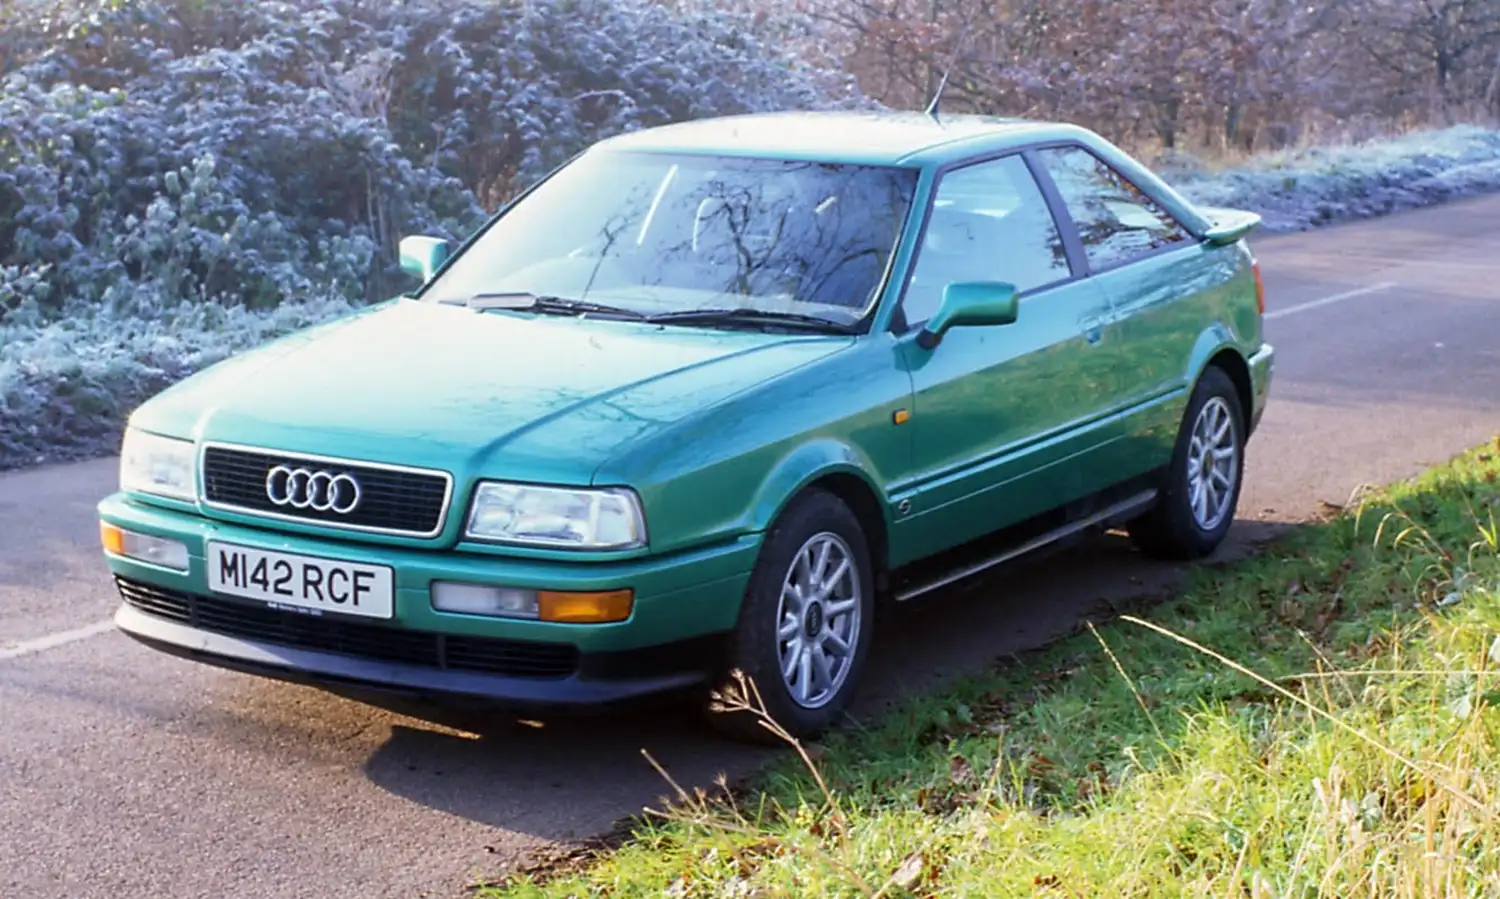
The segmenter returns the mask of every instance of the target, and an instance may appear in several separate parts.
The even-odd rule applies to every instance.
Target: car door
[[[1120,352],[1115,359],[1124,382],[1120,398],[1123,438],[1109,462],[1123,477],[1139,475],[1169,462],[1186,397],[1187,365],[1199,335],[1215,316],[1215,289],[1234,273],[1204,249],[1183,224],[1104,159],[1082,146],[1068,145],[1035,150],[1036,159],[1051,181],[1078,234],[1091,279],[1108,295],[1117,315]]]
[[[899,509],[892,551],[905,558],[916,558],[974,538],[1087,494],[1101,476],[1092,458],[1119,435],[1101,411],[1113,400],[1097,376],[1107,352],[1106,334],[1113,317],[1107,298],[1075,270],[1076,243],[1072,251],[1028,162],[1020,153],[967,165],[942,174],[934,190],[921,243],[896,318],[903,358],[913,380],[912,477],[895,491]],[[948,283],[996,280],[1014,285],[1020,293],[1018,319],[1009,325],[954,327],[930,350],[914,339],[921,326],[937,311]]]

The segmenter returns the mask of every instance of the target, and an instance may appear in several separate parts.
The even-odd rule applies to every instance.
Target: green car
[[[105,555],[123,599],[114,620],[122,631],[157,649],[210,664],[355,694],[492,706],[532,715],[667,699],[703,702],[742,673],[772,719],[801,739],[834,725],[859,684],[884,610],[1037,549],[1099,529],[1125,526],[1143,553],[1184,560],[1212,553],[1235,518],[1247,442],[1265,411],[1274,352],[1262,339],[1263,287],[1245,237],[1260,221],[1248,211],[1197,208],[1117,147],[1082,127],[1018,119],[830,111],[726,117],[637,131],[594,144],[501,211],[459,248],[422,236],[401,242],[402,266],[423,282],[418,290],[228,359],[163,391],[133,412],[123,440],[119,491],[98,504]],[[762,734],[756,714],[719,708],[708,717],[741,737]]]

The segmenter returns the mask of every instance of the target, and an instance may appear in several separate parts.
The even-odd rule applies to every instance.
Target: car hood
[[[293,452],[442,468],[461,478],[472,475],[558,483],[588,483],[598,466],[626,445],[725,398],[848,346],[850,337],[711,330],[473,310],[403,299],[282,339],[220,363],[168,389],[136,411],[131,423],[156,433]]]

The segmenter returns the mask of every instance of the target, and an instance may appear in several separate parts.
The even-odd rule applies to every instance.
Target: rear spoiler
[[[1210,222],[1210,227],[1203,232],[1202,239],[1213,245],[1220,246],[1232,244],[1246,236],[1260,226],[1263,218],[1260,214],[1246,210],[1218,207],[1199,207],[1198,211]]]

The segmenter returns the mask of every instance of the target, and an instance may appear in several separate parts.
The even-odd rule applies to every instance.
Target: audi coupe
[[[418,234],[400,242],[401,263],[417,285],[408,293],[245,352],[173,385],[134,410],[123,437],[119,490],[98,504],[104,553],[121,596],[117,627],[153,648],[213,665],[331,688],[492,705],[533,714],[677,697],[702,703],[712,721],[745,738],[761,734],[756,715],[708,701],[738,674],[753,684],[765,714],[801,739],[823,733],[849,706],[888,608],[1093,529],[1124,527],[1144,554],[1194,560],[1218,548],[1236,513],[1248,442],[1265,411],[1275,355],[1261,333],[1265,292],[1247,237],[1260,220],[1250,211],[1197,207],[1119,147],[1081,126],[1013,119],[899,113],[803,112],[746,115],[674,124],[616,136],[592,146],[517,197],[459,246]]]

